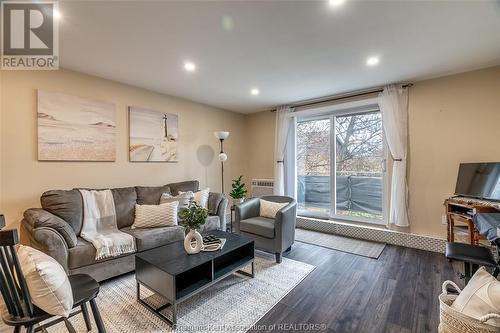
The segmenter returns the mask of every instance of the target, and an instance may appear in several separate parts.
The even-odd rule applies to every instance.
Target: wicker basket
[[[444,281],[442,288],[442,293],[439,297],[440,307],[440,323],[438,329],[439,333],[496,333],[500,332],[500,327],[489,325],[485,322],[493,318],[500,318],[500,314],[492,313],[484,316],[478,319],[472,318],[457,311],[451,307],[451,305],[457,297],[457,295],[449,295],[447,292],[447,286],[452,285],[460,294],[461,290],[453,281]]]

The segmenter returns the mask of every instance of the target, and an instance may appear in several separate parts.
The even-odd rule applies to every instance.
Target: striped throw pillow
[[[131,229],[140,228],[152,228],[156,227],[177,226],[177,213],[179,202],[175,201],[158,205],[136,205],[135,214],[135,219]]]

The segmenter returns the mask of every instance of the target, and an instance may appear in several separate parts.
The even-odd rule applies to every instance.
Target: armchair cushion
[[[67,244],[69,249],[77,245],[77,237],[75,232],[67,222],[55,215],[43,209],[36,208],[34,209],[29,209],[24,212],[24,217],[26,221],[30,224],[32,228],[36,228],[43,227],[51,228],[58,232],[63,238]]]
[[[257,235],[265,237],[271,239],[275,238],[275,229],[274,220],[269,218],[261,217],[255,217],[241,220],[239,225],[240,231]]]

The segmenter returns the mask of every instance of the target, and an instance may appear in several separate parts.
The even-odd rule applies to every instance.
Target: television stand
[[[455,242],[455,227],[467,227],[468,237],[468,243],[472,245],[478,245],[479,241],[482,237],[475,227],[474,223],[475,215],[479,213],[496,213],[500,212],[500,202],[488,200],[457,196],[446,199],[444,203],[447,222],[447,242]]]

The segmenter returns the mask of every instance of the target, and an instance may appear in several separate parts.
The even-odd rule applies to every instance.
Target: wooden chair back
[[[18,234],[16,229],[11,230],[4,230],[0,231],[0,291],[4,300],[5,305],[11,317],[20,318],[33,317],[34,313],[34,309],[27,286],[26,281],[21,269],[15,246],[18,242]],[[4,221],[3,215],[0,219]]]

